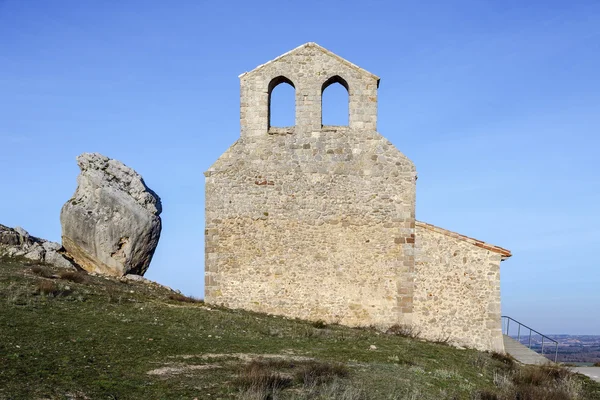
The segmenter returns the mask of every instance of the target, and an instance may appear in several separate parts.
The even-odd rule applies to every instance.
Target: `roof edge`
[[[484,242],[480,240],[476,239],[451,231],[420,221],[415,221],[416,226],[419,226],[423,228],[455,238],[461,240],[465,241],[483,249],[500,254],[502,257],[502,261],[512,256],[512,254],[510,250]]]
[[[342,63],[352,68],[361,72],[369,75],[376,79],[379,84],[380,79],[378,76],[356,65],[336,54],[328,50],[314,42],[307,42],[277,57],[276,58],[258,66],[251,70],[243,73],[238,76],[240,79],[245,76],[253,73],[278,60],[302,48],[313,47],[321,51],[326,54],[335,58]]]

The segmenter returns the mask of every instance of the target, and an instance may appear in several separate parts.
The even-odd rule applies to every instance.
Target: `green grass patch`
[[[450,399],[503,398],[509,387],[541,388],[534,373],[501,356],[416,340],[401,327],[387,334],[371,329],[353,329],[337,325],[326,325],[210,306],[200,301],[183,299],[165,288],[140,282],[86,275],[79,276],[45,266],[43,270],[19,261],[0,261],[0,399],[143,399],[268,399]],[[559,392],[559,382],[569,381],[582,399],[600,399],[600,386],[581,376],[547,371],[554,392]]]

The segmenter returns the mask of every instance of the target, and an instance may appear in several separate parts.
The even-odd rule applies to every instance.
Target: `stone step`
[[[538,365],[542,364],[551,363],[551,360],[534,351],[530,349],[526,346],[520,343],[516,340],[506,335],[503,335],[505,351],[510,355],[520,362],[524,364],[534,364]]]

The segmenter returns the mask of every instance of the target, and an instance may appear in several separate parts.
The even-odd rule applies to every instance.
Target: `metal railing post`
[[[528,347],[531,348],[532,331],[531,329],[530,329],[529,339],[529,343]]]
[[[554,361],[556,364],[557,360],[558,344],[558,341],[555,346],[555,357]]]
[[[518,340],[520,344],[520,334],[521,324],[519,324],[518,327]]]
[[[510,319],[507,319],[507,324],[506,335],[509,336],[509,329]]]
[[[542,342],[541,353],[543,357],[544,354],[544,336],[542,336]]]

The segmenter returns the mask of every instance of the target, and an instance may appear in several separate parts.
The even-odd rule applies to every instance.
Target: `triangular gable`
[[[268,62],[258,66],[252,70],[239,75],[239,78],[250,75],[279,60],[289,55],[299,51],[305,48],[312,47],[319,50],[343,64],[363,74],[371,76],[379,82],[380,78],[376,75],[352,63],[330,51],[321,46],[316,43],[312,42],[308,42],[289,51]]]

